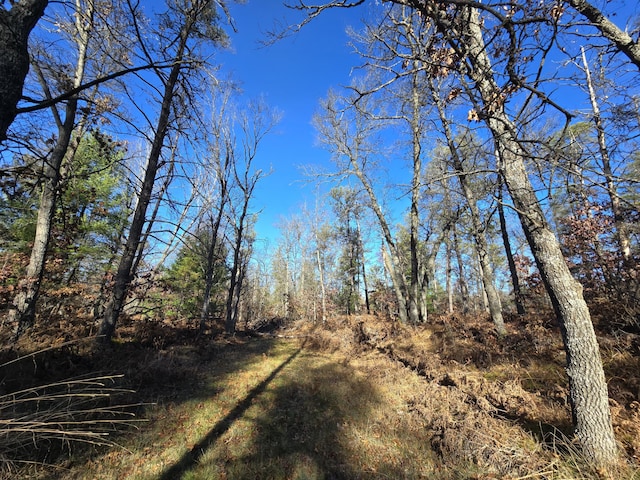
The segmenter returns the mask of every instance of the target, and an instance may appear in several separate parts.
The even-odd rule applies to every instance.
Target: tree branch
[[[621,29],[607,18],[600,10],[585,0],[566,0],[570,5],[590,21],[594,27],[598,29],[604,37],[611,41],[620,51],[629,58],[634,65],[640,69],[640,43],[633,40],[629,34]]]
[[[38,103],[32,106],[17,108],[17,114],[27,113],[48,108],[60,102],[73,97],[83,91],[100,84],[120,77],[124,75],[148,69],[167,68],[173,66],[173,61],[172,63],[160,64],[151,64],[125,69],[93,80],[70,90],[56,97],[50,98],[40,101],[33,99],[22,97],[25,99]]]

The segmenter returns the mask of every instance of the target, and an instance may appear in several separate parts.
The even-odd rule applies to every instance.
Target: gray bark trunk
[[[445,242],[445,253],[446,257],[445,274],[445,286],[447,294],[448,306],[448,313],[453,315],[454,309],[454,300],[452,282],[452,255],[451,240],[450,235],[447,235]]]
[[[593,112],[593,120],[596,128],[599,150],[602,163],[603,173],[605,177],[607,193],[610,199],[619,245],[621,255],[628,261],[631,257],[631,251],[630,240],[623,216],[619,197],[616,190],[613,173],[611,167],[609,151],[607,144],[605,131],[596,94],[591,75],[584,48],[581,48],[582,58],[585,70],[590,100]]]
[[[582,287],[572,276],[563,257],[559,243],[547,222],[527,174],[524,160],[528,156],[518,140],[516,127],[505,112],[503,106],[495,106],[501,91],[494,79],[494,75],[483,38],[481,22],[477,10],[470,7],[462,7],[464,15],[461,25],[464,31],[466,54],[470,67],[466,73],[475,83],[486,109],[494,112],[485,119],[495,139],[502,162],[501,170],[519,216],[527,239],[559,320],[566,352],[572,412],[576,436],[586,457],[601,466],[615,461],[617,457],[617,448],[611,420],[607,387],[598,345],[588,308],[582,294]]]
[[[371,313],[369,294],[368,289],[368,285],[366,273],[366,264],[364,252],[364,248],[362,238],[362,234],[360,226],[360,222],[358,217],[356,214],[356,223],[358,244],[359,260],[361,267],[361,273],[363,281],[364,294],[365,298],[365,306],[367,314]]]
[[[207,252],[207,260],[205,272],[205,288],[202,308],[201,309],[199,329],[199,334],[203,334],[206,328],[206,324],[209,314],[211,299],[211,293],[213,288],[214,272],[215,268],[216,252],[218,244],[218,236],[221,222],[226,201],[226,193],[223,188],[221,195],[221,200],[215,221],[212,226],[211,237]]]
[[[500,183],[498,186],[498,211],[501,230],[501,234],[505,250],[505,254],[507,259],[514,293],[514,299],[518,315],[524,315],[526,311],[524,305],[522,292],[514,259],[513,253],[511,248],[502,199],[503,183],[502,177],[500,175]]]
[[[421,128],[420,121],[421,99],[419,90],[417,60],[414,64],[416,70],[412,76],[411,95],[411,116],[410,120],[412,136],[412,149],[413,169],[411,189],[410,224],[410,280],[408,313],[410,321],[415,324],[425,320],[421,317],[419,308],[420,298],[419,273],[420,269],[418,251],[418,241],[420,217],[419,212],[420,186],[420,178],[422,169],[421,158]]]
[[[621,29],[603,15],[603,13],[587,1],[583,0],[567,0],[568,3],[590,21],[602,34],[606,38],[621,52],[625,55],[640,69],[640,43],[636,41],[625,31]]]
[[[243,200],[242,209],[237,221],[233,251],[233,261],[230,276],[230,283],[228,292],[226,314],[225,329],[228,334],[235,333],[238,315],[238,307],[240,299],[241,289],[245,271],[243,267],[245,260],[242,254],[242,244],[245,239],[245,230],[250,201],[252,197],[254,189],[259,178],[259,173],[249,179],[249,163],[246,168],[244,179],[244,184],[239,186],[243,191]],[[239,182],[239,178],[236,172],[236,178]]]
[[[407,287],[404,278],[399,271],[401,263],[398,250],[385,217],[379,204],[374,191],[364,174],[357,163],[356,159],[350,157],[350,161],[356,175],[365,189],[370,201],[371,207],[377,218],[383,234],[383,238],[385,243],[388,248],[388,255],[385,256],[386,260],[385,264],[390,275],[393,287],[399,307],[399,318],[402,323],[406,323],[408,319],[408,308],[406,295],[407,291]],[[387,253],[384,249],[383,252]]]
[[[324,270],[323,263],[321,260],[320,248],[316,248],[316,257],[318,268],[320,285],[321,289],[321,305],[322,319],[322,323],[325,324],[327,319],[326,310],[326,293],[324,279]],[[317,240],[317,231],[316,233],[316,242]]]
[[[470,182],[457,146],[454,140],[453,135],[440,98],[432,81],[430,87],[433,100],[436,105],[454,167],[470,212],[472,224],[472,232],[480,265],[483,286],[490,315],[498,335],[503,336],[507,333],[502,314],[502,304],[497,290],[495,286],[493,268],[490,261],[488,244],[484,233],[485,229],[482,223],[476,197]]]
[[[458,279],[460,294],[460,298],[462,305],[462,310],[465,314],[472,310],[469,289],[467,282],[462,254],[462,249],[455,224],[452,227],[452,236],[453,244],[452,244],[456,258],[456,262],[458,270]]]

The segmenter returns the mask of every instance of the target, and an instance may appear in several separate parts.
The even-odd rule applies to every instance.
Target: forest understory
[[[389,478],[478,479],[503,478],[511,479],[640,478],[640,335],[598,332],[616,435],[624,457],[615,472],[595,471],[588,467],[571,441],[571,419],[563,349],[559,331],[547,314],[508,318],[508,336],[499,339],[488,318],[464,316],[433,316],[427,325],[407,326],[374,316],[341,316],[320,324],[275,320],[248,327],[233,337],[210,331],[199,337],[193,326],[127,320],[122,324],[112,348],[96,348],[92,342],[74,340],[88,335],[86,322],[67,320],[65,324],[38,328],[2,355],[3,471],[4,478],[117,479],[385,479]],[[22,407],[9,404],[15,393],[34,386],[60,383],[67,394],[73,393],[70,379],[103,378],[86,405],[86,413],[73,413],[73,430],[107,434],[78,440],[30,436],[20,446],[11,441],[11,414]],[[54,390],[35,388],[31,394],[42,398],[37,410],[48,412],[46,395]],[[57,343],[58,347],[7,365],[15,358]],[[69,398],[66,404],[69,412],[80,412]]]

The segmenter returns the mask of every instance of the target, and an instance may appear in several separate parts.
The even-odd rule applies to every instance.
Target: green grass
[[[208,363],[206,380],[198,391],[191,392],[177,401],[160,404],[148,413],[150,422],[138,431],[122,438],[122,448],[95,455],[83,464],[71,465],[66,475],[55,474],[55,478],[82,479],[245,479],[404,478],[428,478],[433,471],[432,457],[426,432],[407,415],[402,392],[413,387],[394,383],[394,390],[385,384],[385,374],[373,379],[355,362],[348,364],[340,354],[322,354],[302,349],[297,342],[283,340],[269,344],[267,349],[228,349]]]
[[[306,347],[299,340],[275,339],[255,339],[239,341],[220,341],[201,351],[190,347],[161,352],[139,367],[142,391],[153,394],[157,403],[143,413],[148,422],[115,438],[121,448],[97,448],[83,456],[73,455],[63,469],[51,470],[40,478],[72,479],[137,480],[271,479],[275,480],[366,479],[431,479],[435,480],[507,478],[586,479],[601,478],[584,467],[578,454],[565,455],[552,449],[520,423],[505,419],[485,399],[513,398],[504,408],[514,408],[520,404],[545,418],[552,414],[527,403],[530,394],[496,365],[490,373],[453,364],[439,364],[425,353],[432,376],[428,380],[378,352],[335,349],[330,353]],[[444,374],[453,376],[456,385],[440,381]],[[634,478],[625,473],[617,478]]]

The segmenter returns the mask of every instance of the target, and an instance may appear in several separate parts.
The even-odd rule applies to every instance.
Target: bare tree
[[[459,143],[463,143],[466,139],[462,138],[460,142],[456,142],[444,109],[441,97],[434,83],[431,79],[428,86],[432,94],[432,101],[437,108],[440,121],[454,169],[459,181],[470,212],[472,227],[472,232],[481,269],[483,284],[491,317],[498,335],[502,336],[507,333],[502,314],[502,304],[495,283],[493,269],[489,256],[489,250],[485,232],[486,228],[482,220],[476,196],[469,179],[469,173],[466,171]],[[466,151],[470,150],[468,145]]]
[[[233,229],[233,237],[230,243],[232,256],[229,278],[225,327],[227,333],[234,334],[237,325],[242,287],[252,249],[253,238],[250,231],[255,220],[255,214],[250,212],[250,205],[257,183],[268,173],[255,167],[255,162],[259,146],[264,138],[279,121],[279,115],[275,112],[268,109],[264,102],[258,101],[251,104],[245,113],[240,115],[239,120],[240,137],[238,146],[233,142],[232,158],[234,184],[234,188],[238,194],[234,197],[230,191],[229,212],[229,222]]]
[[[605,188],[609,197],[618,239],[620,252],[627,261],[631,258],[631,254],[630,241],[622,212],[621,203],[614,180],[614,174],[611,166],[610,151],[607,142],[607,138],[593,79],[591,73],[584,48],[582,46],[581,51],[582,59],[592,111],[593,122],[596,129],[597,139],[603,174],[605,178]]]
[[[106,307],[99,333],[102,342],[109,343],[114,333],[117,320],[121,312],[132,280],[135,273],[132,269],[145,223],[147,209],[150,203],[158,171],[161,166],[162,153],[176,102],[180,97],[181,91],[186,85],[184,80],[197,58],[192,42],[207,40],[216,43],[224,41],[225,37],[217,24],[217,9],[219,2],[212,0],[197,0],[184,5],[168,0],[168,9],[164,16],[164,23],[171,27],[159,33],[171,50],[171,67],[167,75],[159,69],[154,71],[160,84],[161,99],[160,108],[154,127],[143,180],[137,203],[123,252],[115,275],[112,295]],[[145,40],[141,34],[138,39],[144,56],[152,58]]]
[[[211,121],[211,138],[208,153],[207,171],[203,174],[213,177],[216,200],[207,199],[207,211],[210,238],[207,246],[205,270],[205,289],[203,303],[201,311],[199,332],[204,333],[210,308],[216,262],[221,256],[222,235],[220,235],[220,229],[225,213],[229,198],[233,166],[235,159],[235,149],[233,133],[233,112],[229,111],[229,105],[231,94],[231,90],[224,90],[214,99],[213,112],[213,117]]]
[[[8,322],[17,322],[14,338],[18,338],[34,322],[36,305],[44,272],[47,250],[51,234],[51,227],[60,185],[62,164],[65,159],[69,160],[73,155],[73,149],[69,148],[75,130],[77,144],[83,133],[84,121],[76,125],[79,97],[75,95],[68,99],[61,115],[57,105],[52,105],[51,110],[57,129],[57,138],[53,149],[48,156],[43,159],[42,177],[43,179],[34,240],[28,267],[20,289],[13,302],[13,308],[9,311]],[[92,31],[95,25],[94,21],[95,5],[92,0],[85,1],[75,0],[75,23],[65,25],[75,39],[77,51],[76,65],[68,88],[74,88],[80,85],[84,80]],[[36,71],[45,95],[51,97],[52,79],[48,79],[36,63]]]
[[[352,99],[342,99],[331,93],[323,103],[324,112],[313,120],[322,140],[333,153],[342,175],[354,175],[362,186],[368,200],[368,206],[374,213],[380,227],[385,245],[388,250],[384,252],[385,263],[392,281],[393,288],[399,307],[399,318],[402,323],[408,322],[408,289],[402,271],[401,253],[370,178],[370,164],[374,162],[376,149],[371,143],[372,137],[379,126],[370,120],[370,116],[366,111],[366,98],[355,105]],[[344,102],[348,105],[342,108],[339,102]]]
[[[553,108],[568,119],[572,116],[540,88],[544,61],[554,45],[557,23],[562,14],[562,6],[541,4],[537,7],[517,5],[505,11],[492,2],[433,2],[421,0],[389,0],[390,4],[410,6],[424,21],[433,23],[434,33],[428,40],[425,60],[438,71],[455,72],[474,108],[469,112],[469,119],[482,121],[490,132],[498,152],[499,166],[519,217],[525,234],[560,323],[566,352],[571,404],[576,436],[586,457],[598,465],[605,466],[617,460],[617,449],[611,419],[606,382],[597,341],[590,314],[582,293],[582,287],[572,276],[564,258],[560,245],[544,214],[528,175],[526,162],[534,156],[506,107],[509,94],[520,91],[526,110],[534,103]],[[307,11],[307,21],[320,14],[324,9],[339,6],[354,6],[364,2],[358,1],[337,0],[317,5],[310,5],[300,2],[298,7]],[[634,61],[637,44],[628,37],[617,46]],[[492,58],[502,67],[506,84],[501,86]],[[600,18],[595,18],[591,21],[604,31],[609,27]],[[549,26],[550,35],[539,36],[536,29]],[[530,64],[533,58],[540,60],[539,68],[533,68]],[[480,9],[493,20],[488,21],[480,16]],[[534,39],[525,48],[521,39]],[[571,1],[577,9],[581,1]]]
[[[586,18],[596,28],[621,52],[640,70],[640,42],[632,38],[627,31],[620,28],[607,17],[604,13],[591,3],[585,0],[567,0],[567,3]],[[557,8],[563,8],[562,6]]]
[[[598,346],[589,311],[583,297],[581,285],[572,277],[562,253],[559,242],[550,228],[527,175],[525,160],[530,157],[519,138],[516,126],[506,112],[501,100],[503,92],[497,83],[484,38],[482,21],[476,8],[464,4],[456,9],[456,17],[452,19],[431,5],[420,5],[420,12],[435,23],[459,59],[462,73],[472,82],[479,98],[483,119],[490,130],[496,143],[501,161],[500,169],[519,215],[524,231],[562,327],[563,338],[567,355],[571,402],[576,434],[586,455],[596,463],[604,465],[614,461],[617,456],[617,448],[613,431],[606,383]]]

